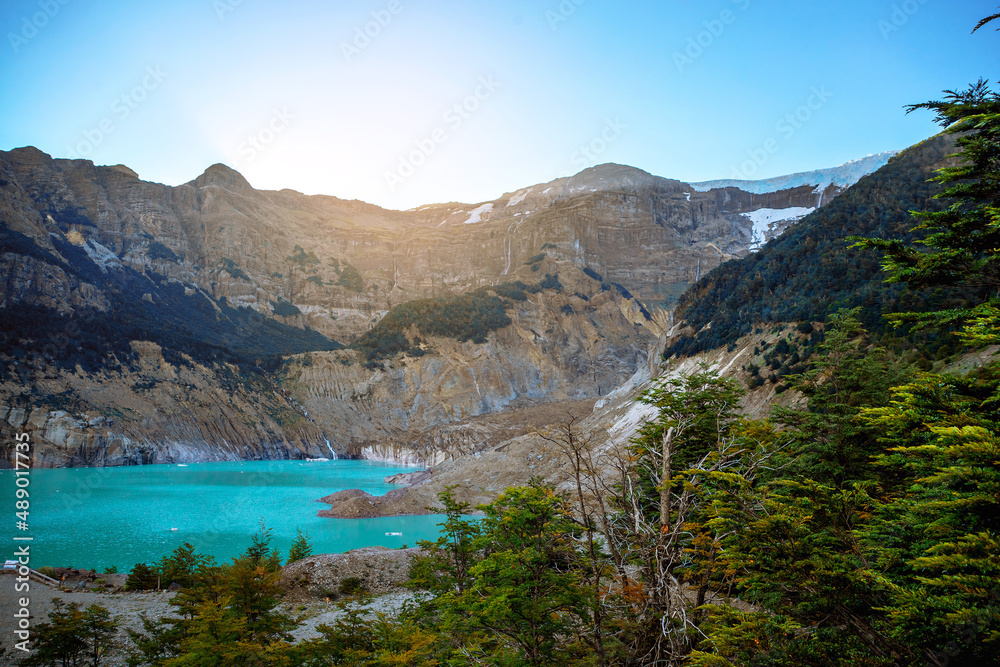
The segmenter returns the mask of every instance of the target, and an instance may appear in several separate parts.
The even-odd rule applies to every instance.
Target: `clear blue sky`
[[[762,178],[839,164],[865,155],[911,145],[937,131],[928,113],[904,115],[903,104],[938,98],[942,89],[962,87],[981,77],[999,79],[1000,35],[991,28],[968,34],[979,19],[997,10],[997,0],[842,0],[838,2],[741,0],[510,0],[490,3],[449,0],[272,1],[268,0],[176,0],[169,2],[6,0],[0,9],[0,150],[31,144],[56,157],[85,157],[99,164],[127,164],[144,179],[174,185],[193,179],[215,161],[235,167],[257,188],[325,193],[401,209],[439,201],[478,202],[608,161],[632,165],[658,175],[690,181],[747,176]]]

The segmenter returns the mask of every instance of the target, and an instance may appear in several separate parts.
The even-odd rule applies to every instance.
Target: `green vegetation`
[[[309,266],[318,264],[321,262],[312,251],[306,251],[300,246],[296,244],[293,250],[293,254],[286,258],[289,262],[303,269],[307,268]]]
[[[119,618],[113,618],[107,609],[98,605],[91,605],[82,611],[77,603],[64,604],[58,597],[55,601],[55,609],[49,614],[47,622],[41,623],[32,629],[31,655],[20,663],[25,667],[38,667],[80,665],[100,666],[108,649],[115,645],[115,638],[119,625]]]
[[[301,315],[301,310],[289,301],[279,298],[277,302],[273,301],[270,302],[274,315],[281,317],[291,317]]]
[[[421,347],[412,345],[406,333],[414,326],[423,335],[447,337],[479,344],[486,343],[488,334],[512,323],[506,312],[513,303],[527,301],[528,295],[548,289],[558,291],[562,289],[557,276],[548,274],[537,285],[528,285],[520,281],[509,282],[460,295],[410,301],[395,307],[370,331],[355,341],[350,347],[364,353],[369,367],[374,367],[378,361],[404,353],[416,356],[424,353]]]
[[[304,559],[312,554],[312,547],[309,541],[309,534],[297,529],[297,534],[290,547],[288,559],[288,564]]]
[[[665,356],[688,355],[729,344],[747,334],[759,323],[820,322],[839,310],[859,307],[858,320],[877,337],[904,335],[908,330],[894,332],[882,316],[890,312],[946,309],[964,304],[975,294],[944,285],[918,290],[904,290],[900,284],[885,284],[876,252],[852,246],[850,239],[856,235],[898,239],[907,246],[926,235],[925,229],[912,229],[911,210],[941,210],[945,206],[934,197],[943,189],[931,180],[932,169],[941,164],[954,145],[950,135],[938,135],[894,157],[885,167],[870,175],[763,247],[759,252],[720,265],[687,290],[680,299],[678,312],[699,334],[678,340],[667,351]],[[928,331],[922,342],[931,357],[943,346],[955,344],[952,338]]]
[[[351,264],[345,262],[343,269],[339,271],[339,277],[336,284],[351,290],[359,292],[363,291],[364,287],[364,281],[359,271]]]
[[[221,261],[222,268],[234,278],[244,280],[250,282],[251,280],[248,274],[247,274],[241,269],[237,263],[232,260],[224,257]]]
[[[160,574],[157,569],[144,563],[137,563],[129,573],[124,589],[128,591],[137,590],[153,590],[159,588],[160,580]]]
[[[288,664],[269,660],[287,648],[288,632],[295,625],[288,617],[276,611],[280,590],[276,584],[281,570],[277,553],[270,549],[271,532],[262,525],[245,553],[228,564],[219,566],[210,557],[196,553],[192,545],[184,544],[157,566],[165,580],[170,579],[185,586],[170,600],[178,615],[161,619],[144,618],[144,631],[128,631],[135,648],[128,662],[133,666],[178,667],[190,665]]]
[[[362,596],[367,594],[367,590],[363,580],[359,577],[347,577],[340,581],[339,590],[339,594],[346,596]]]
[[[525,263],[525,265],[530,265],[535,264],[542,261],[546,258],[546,254],[544,252],[536,255],[528,259]]]

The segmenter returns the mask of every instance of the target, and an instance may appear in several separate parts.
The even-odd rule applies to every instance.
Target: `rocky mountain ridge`
[[[730,187],[706,190],[620,165],[605,165],[480,204],[438,204],[402,212],[333,197],[255,190],[238,172],[217,164],[178,188],[147,182],[125,166],[97,167],[88,161],[53,159],[34,148],[0,152],[0,307],[8,318],[2,351],[7,369],[0,388],[4,429],[29,428],[37,435],[41,460],[47,465],[82,465],[184,460],[348,455],[436,463],[482,445],[483,432],[473,421],[509,408],[524,409],[553,400],[594,400],[610,391],[647,361],[649,346],[671,326],[668,308],[686,286],[725,259],[746,254],[762,242],[751,215],[762,208],[796,211],[826,203],[842,190],[832,182],[821,192],[807,185],[761,194]],[[545,274],[561,284],[512,305],[511,322],[481,344],[425,335],[427,356],[404,356],[368,369],[356,351],[332,351],[369,331],[386,313],[400,304],[513,283],[534,284]]]

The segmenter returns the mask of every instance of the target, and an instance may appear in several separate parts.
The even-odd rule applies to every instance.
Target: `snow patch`
[[[684,193],[685,196],[687,201],[690,201],[691,199],[691,194],[693,193],[687,192]]]
[[[469,212],[471,216],[463,224],[474,224],[482,221],[482,215],[492,211],[494,204],[492,203],[486,203]]]
[[[515,206],[523,201],[531,191],[531,188],[527,188],[529,189],[514,194],[510,199],[507,204],[507,206]]]
[[[767,233],[775,223],[779,222],[797,220],[815,211],[815,207],[790,207],[781,209],[762,208],[752,212],[740,214],[751,221],[752,227],[750,248],[753,252],[763,246],[767,239]]]
[[[88,239],[83,246],[88,256],[102,271],[107,272],[108,267],[120,267],[121,263],[119,259],[110,249],[91,239]]]

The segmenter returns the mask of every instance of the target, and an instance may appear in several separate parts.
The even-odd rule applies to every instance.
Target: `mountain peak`
[[[653,175],[639,168],[613,163],[606,163],[585,169],[570,178],[567,184],[568,192],[577,192],[586,190],[633,189],[639,187],[661,184],[667,180]]]
[[[207,168],[200,176],[188,183],[198,189],[211,186],[217,186],[230,191],[241,193],[248,193],[253,191],[253,187],[249,183],[239,172],[221,163],[216,163]]]

